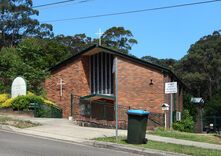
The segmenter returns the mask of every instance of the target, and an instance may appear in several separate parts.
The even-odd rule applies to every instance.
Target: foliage
[[[16,97],[12,103],[12,108],[15,110],[28,110],[31,103],[34,103],[43,104],[43,99],[41,97],[34,95],[27,95],[25,96],[20,96]]]
[[[123,27],[111,27],[111,28],[105,31],[101,38],[102,38],[102,45],[106,46],[115,50],[118,50],[123,53],[129,54],[129,50],[131,50],[133,45],[138,43],[137,42],[137,41],[133,36],[132,32],[129,30],[127,30]],[[95,40],[93,41],[98,43],[98,40]]]
[[[220,88],[221,76],[220,78],[221,72],[221,36],[219,32],[215,32],[211,35],[209,35],[202,38],[194,44],[192,45],[188,51],[188,54],[181,59],[178,63],[175,68],[178,75],[178,76],[182,78],[182,79],[189,88],[194,96],[202,97],[206,100],[211,100],[212,96],[216,94]]]
[[[34,67],[40,70],[46,70],[52,67],[61,61],[71,56],[71,53],[68,48],[57,41],[56,40],[42,39],[30,38],[24,40],[19,44],[17,48],[19,56],[22,58],[24,63],[30,65],[28,66]]]
[[[31,7],[33,6],[32,0],[3,0],[1,1],[0,10],[1,14],[0,19],[1,23],[0,24],[0,30],[2,33],[0,40],[0,47],[5,46],[12,46],[17,44],[22,40],[20,39],[32,36],[33,36],[41,38],[49,37],[53,36],[52,29],[52,25],[43,23],[42,25],[37,19],[33,19],[32,17],[34,16],[38,16],[39,12]]]
[[[92,38],[87,36],[83,33],[84,34],[76,34],[72,36],[68,36],[60,35],[54,37],[54,40],[60,43],[69,48],[70,51],[72,51],[72,54],[75,54],[79,52],[85,48],[93,44]]]
[[[34,111],[35,117],[43,117],[52,118],[50,117],[55,118],[62,118],[62,110],[57,107],[58,106],[52,105],[39,105],[39,107],[36,107],[38,108]]]
[[[180,121],[175,121],[177,122],[173,123],[173,127],[175,131],[176,130],[183,132],[193,132],[194,128],[194,124],[193,117],[190,115],[188,110],[183,110],[182,116],[182,120]]]
[[[27,95],[32,96],[36,95],[35,94],[29,91],[27,91]]]
[[[45,105],[55,107],[56,107],[58,106],[54,103],[48,100],[43,98],[40,96],[36,96],[36,95],[32,93],[28,93],[27,95],[23,96],[19,96],[15,98],[12,104],[12,108],[18,110],[25,110],[29,109],[30,104],[33,103],[40,105]]]
[[[165,67],[169,69],[174,70],[174,66],[178,61],[174,59],[169,58],[171,59],[160,59],[150,56],[145,56],[140,59],[142,59],[148,62],[158,65]]]
[[[56,41],[49,40],[45,39],[46,40],[31,38],[24,40],[15,48],[2,48],[0,52],[1,55],[0,60],[0,74],[2,78],[2,82],[4,86],[3,92],[9,92],[11,84],[14,78],[18,76],[18,75],[23,77],[26,79],[29,90],[39,95],[43,92],[42,83],[49,74],[48,69],[56,64],[62,60],[66,59],[67,57],[71,55],[68,49],[64,46]]]
[[[189,94],[190,93],[184,92],[183,97],[183,107],[184,111],[185,109],[189,111],[189,113],[193,118],[194,121],[196,121],[197,113],[197,109],[196,105],[191,102],[191,98],[193,97]]]
[[[12,98],[8,99],[3,103],[0,106],[4,108],[13,108],[13,110],[25,111],[28,110],[33,110],[35,117],[48,117],[61,118],[62,116],[62,110],[54,103],[53,102],[43,98],[44,97],[34,95],[34,94],[30,92],[26,95],[20,96],[15,97],[17,98]]]
[[[213,97],[205,106],[204,111],[205,109],[205,114],[209,116],[215,116],[213,115],[220,116],[221,114],[221,91],[219,92],[215,95]]]
[[[6,101],[7,99],[8,101],[9,95],[9,94],[0,94],[0,105]]]
[[[102,41],[102,46],[105,46],[115,50],[119,50],[119,51],[124,53],[129,54],[129,50],[131,50],[133,45],[138,43],[137,42],[136,40],[133,36],[132,32],[129,30],[127,30],[123,27],[112,27],[107,30],[104,33],[101,37]],[[59,36],[54,37],[55,40],[70,48],[73,54],[75,54],[89,46],[93,44],[98,44],[99,40],[98,42],[99,39],[92,39],[92,38],[87,36],[83,33],[84,34],[78,34],[71,36],[57,35]]]
[[[2,91],[3,92],[9,92],[11,83],[13,79],[14,78],[18,75],[23,72],[26,66],[27,65],[23,64],[22,60],[19,56],[15,48],[2,48],[0,52],[1,57],[0,58],[0,73],[1,77],[2,85],[5,86]]]
[[[49,106],[53,106],[51,105],[55,106],[57,105],[53,102],[49,100],[45,99],[43,99],[44,104],[48,105]]]
[[[4,108],[8,108],[12,107],[12,104],[14,100],[14,98],[9,98],[11,99],[7,99],[4,103],[2,103],[1,107]]]

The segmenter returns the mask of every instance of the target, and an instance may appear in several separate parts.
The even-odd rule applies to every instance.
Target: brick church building
[[[99,126],[106,126],[110,127],[115,125],[115,103],[118,103],[119,127],[125,128],[127,121],[127,115],[126,113],[128,109],[142,109],[151,112],[148,125],[155,127],[156,126],[164,126],[164,116],[161,107],[162,103],[170,103],[170,96],[164,93],[165,82],[177,81],[178,85],[178,92],[173,96],[174,103],[173,112],[182,112],[183,106],[183,85],[173,72],[166,68],[142,60],[119,52],[102,46],[94,45],[90,47],[62,62],[50,69],[51,75],[45,82],[45,91],[46,89],[48,99],[55,102],[63,111],[63,117],[73,116],[73,120],[77,121],[80,124],[93,124]],[[170,114],[168,111],[167,121],[169,124]],[[116,95],[117,93],[117,101],[115,101]],[[113,61],[117,59],[117,63]]]

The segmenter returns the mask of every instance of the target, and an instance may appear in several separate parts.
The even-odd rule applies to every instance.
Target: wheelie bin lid
[[[143,110],[137,110],[131,109],[129,110],[128,110],[127,114],[132,115],[136,115],[143,116],[151,114],[150,113],[150,112]]]

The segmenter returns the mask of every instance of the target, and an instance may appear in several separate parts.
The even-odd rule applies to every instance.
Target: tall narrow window
[[[113,94],[113,76],[112,72],[113,60],[113,55],[108,53],[106,53],[100,52],[102,53],[95,54],[91,56],[90,61],[90,74],[91,80],[90,78],[91,88],[91,93],[94,94]]]

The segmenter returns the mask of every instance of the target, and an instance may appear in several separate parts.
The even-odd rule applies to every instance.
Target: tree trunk
[[[211,77],[209,77],[209,81],[208,86],[209,92],[208,96],[209,94],[209,99],[213,98],[212,97],[212,81]]]

